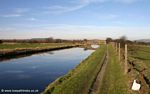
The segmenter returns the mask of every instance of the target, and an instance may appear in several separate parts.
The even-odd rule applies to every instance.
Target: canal
[[[72,69],[83,60],[89,56],[95,50],[85,50],[82,48],[71,48],[69,49],[60,50],[56,51],[52,51],[41,53],[35,54],[33,55],[20,58],[13,59],[2,61],[0,61],[0,89],[8,90],[11,89],[17,90],[21,89],[34,90],[40,90],[37,92],[42,92],[49,83],[50,83],[59,77],[65,74],[70,70]]]

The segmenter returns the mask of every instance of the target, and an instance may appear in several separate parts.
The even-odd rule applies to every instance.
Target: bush
[[[1,41],[0,39],[0,44],[3,43],[2,39]]]

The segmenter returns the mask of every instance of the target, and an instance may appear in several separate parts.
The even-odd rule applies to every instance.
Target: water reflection
[[[93,50],[86,50],[85,52],[83,48],[70,48],[72,49],[68,49],[56,51],[51,51],[43,53],[37,54],[32,55],[27,57],[13,59],[5,61],[1,61],[0,64],[0,89],[39,89],[40,92],[51,82],[55,80],[57,78],[65,74],[79,63],[93,52]]]

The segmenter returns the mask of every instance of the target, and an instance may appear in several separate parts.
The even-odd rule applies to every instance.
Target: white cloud
[[[115,19],[119,17],[119,15],[115,14],[106,14],[102,15],[96,14],[94,15],[99,19],[108,20]]]
[[[1,17],[7,17],[5,18],[12,17],[20,17],[24,15],[25,13],[29,11],[29,9],[27,8],[16,8],[14,9],[9,13],[1,15]]]
[[[125,3],[126,4],[130,4],[138,1],[140,0],[113,0],[116,2]]]
[[[21,14],[15,13],[17,14],[9,14],[1,15],[1,17],[7,17],[5,18],[10,17],[19,17],[23,15]]]
[[[47,10],[46,9],[45,13],[53,13],[57,14],[69,12],[78,10],[86,6],[86,4],[79,4],[81,5],[71,6],[64,6],[58,5],[50,6],[46,8]]]
[[[27,19],[30,21],[37,21],[37,19],[32,17],[32,18]]]
[[[109,1],[110,0],[80,0],[81,3],[101,3]]]
[[[69,6],[56,5],[45,7],[46,11],[43,12],[46,13],[57,13],[55,14],[70,12],[78,10],[87,6],[90,4],[97,3],[101,3],[99,4],[111,2],[120,3],[127,4],[131,4],[140,0],[76,0],[76,3],[74,2],[73,6],[71,2],[71,5]],[[114,15],[110,15],[113,17],[114,17]]]
[[[86,3],[98,3],[111,2],[115,2],[124,3],[126,4],[133,3],[141,0],[80,0],[81,2]]]
[[[17,13],[24,13],[29,11],[29,8],[15,8],[13,11]]]

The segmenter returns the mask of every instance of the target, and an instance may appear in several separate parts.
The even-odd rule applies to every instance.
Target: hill
[[[141,42],[150,43],[150,39],[139,39],[141,40],[136,40],[137,42]]]

